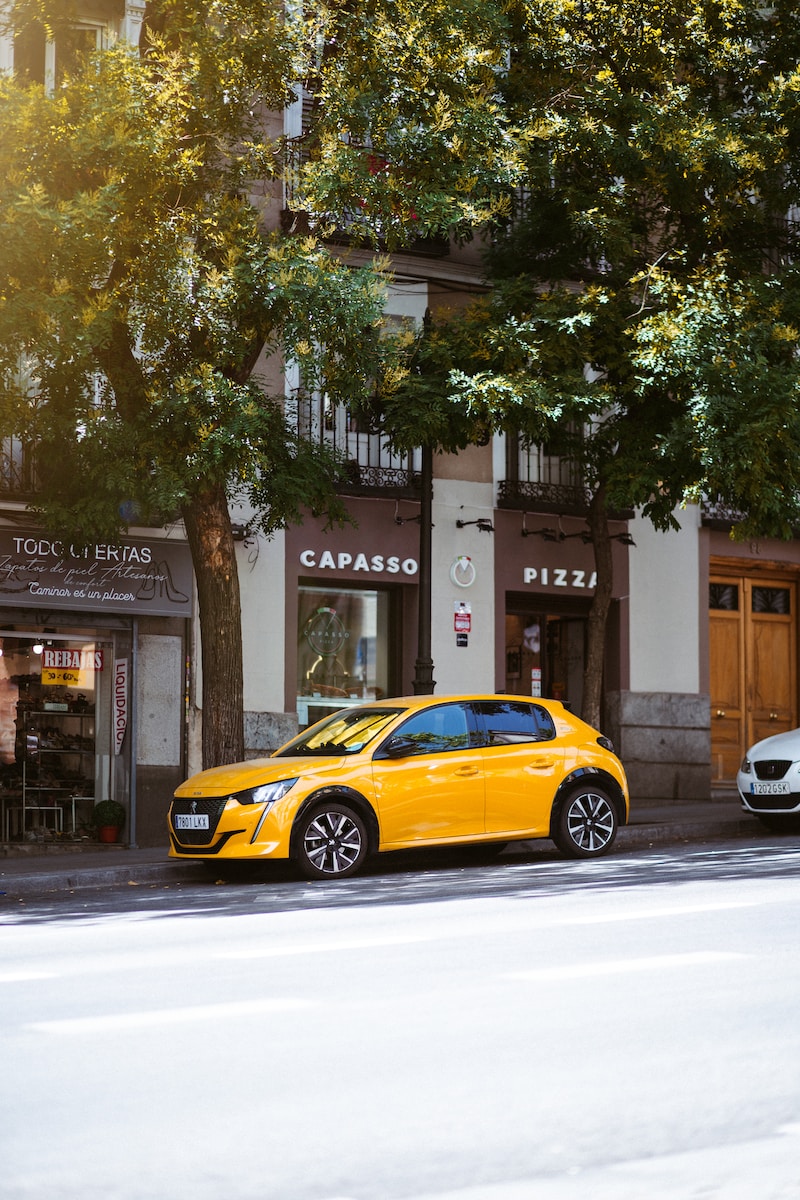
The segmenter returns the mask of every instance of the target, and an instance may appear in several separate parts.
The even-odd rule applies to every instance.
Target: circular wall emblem
[[[470,557],[465,555],[460,555],[453,562],[450,569],[450,577],[452,582],[457,586],[464,588],[469,587],[475,582],[476,576],[476,571],[474,566]]]
[[[321,607],[307,620],[304,632],[307,641],[315,652],[324,656],[336,654],[347,639],[347,632],[340,618],[334,609],[327,607]]]

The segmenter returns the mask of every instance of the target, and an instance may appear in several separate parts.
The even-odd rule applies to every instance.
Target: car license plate
[[[205,830],[209,829],[209,819],[207,814],[176,814],[174,820],[176,829],[191,830]]]
[[[765,796],[790,794],[790,787],[788,781],[774,781],[776,782],[751,783],[751,794]]]

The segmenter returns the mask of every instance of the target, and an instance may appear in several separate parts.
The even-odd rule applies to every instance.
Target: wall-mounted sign
[[[70,609],[182,616],[191,616],[192,568],[190,551],[185,543],[172,540],[156,541],[125,540],[117,544],[96,544],[83,549],[35,534],[26,535],[3,529],[0,533],[0,605],[32,605],[39,609]]]
[[[120,755],[128,723],[128,658],[116,660],[114,666],[113,695],[113,729],[114,751],[115,755]]]
[[[459,555],[452,563],[450,569],[450,578],[452,583],[459,587],[465,588],[473,585],[476,578],[476,569],[470,557],[465,555]]]
[[[528,584],[539,584],[544,587],[552,587],[579,590],[592,590],[596,588],[597,576],[595,571],[573,568],[543,567],[539,568],[525,567],[523,571],[523,583]]]
[[[415,576],[418,571],[418,564],[415,558],[402,558],[396,555],[371,554],[368,558],[367,553],[342,551],[335,553],[329,550],[319,552],[313,549],[303,549],[299,555],[299,562],[305,568],[344,573],[363,572],[369,574],[381,574]]]
[[[471,630],[471,606],[464,602],[456,602],[454,606],[454,631],[457,633],[469,633]]]

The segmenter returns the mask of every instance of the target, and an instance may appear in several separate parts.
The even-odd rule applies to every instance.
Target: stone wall
[[[632,803],[639,799],[673,802],[705,801],[711,797],[710,703],[708,695],[693,694],[619,691],[608,694],[606,701],[606,728],[624,765],[629,781]]]
[[[298,730],[297,714],[245,711],[244,716],[245,759],[250,759],[267,756],[297,734]]]

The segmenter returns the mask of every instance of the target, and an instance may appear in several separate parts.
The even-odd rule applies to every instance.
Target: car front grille
[[[782,779],[791,765],[791,760],[763,760],[753,762],[753,768],[758,779],[767,781]]]
[[[173,798],[170,820],[172,835],[176,842],[182,846],[204,846],[209,844],[214,836],[221,816],[228,799],[227,795],[222,797],[200,798]],[[175,829],[175,815],[190,815],[207,815],[209,820],[209,829]]]
[[[800,796],[796,793],[761,796],[748,794],[746,798],[747,806],[754,811],[772,812],[793,810],[800,805]]]

